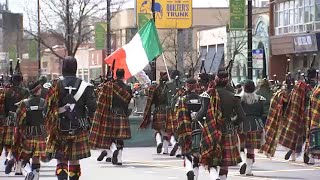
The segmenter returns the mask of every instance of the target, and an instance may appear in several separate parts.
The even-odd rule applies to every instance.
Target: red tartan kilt
[[[156,130],[157,131],[163,131],[165,130],[167,115],[165,111],[157,111],[159,112],[154,112],[153,117],[152,129]]]
[[[13,144],[14,131],[15,127],[11,126],[4,126],[3,133],[2,143],[4,147],[11,148]]]
[[[292,150],[296,150],[296,148],[298,144],[298,140],[300,135],[304,133],[300,132],[302,133],[299,133],[298,123],[297,122],[289,121],[289,124],[286,129],[283,129],[279,138],[279,144],[281,144],[283,146]]]
[[[241,160],[238,147],[238,139],[237,134],[223,134],[222,137],[221,141],[222,151],[222,155],[221,166],[235,166],[241,162]]]
[[[66,142],[68,141],[66,140],[70,137],[68,136],[63,136],[59,137],[58,142],[62,142],[64,141],[67,143],[64,143],[58,147],[52,149],[57,150],[54,152],[50,151],[52,147],[46,146],[46,153],[53,153],[53,158],[55,158],[61,160],[67,160],[72,161],[79,160],[87,158],[91,156],[89,144],[88,139],[88,133],[87,131],[83,131],[78,134],[72,139],[70,144]]]
[[[109,138],[118,139],[130,139],[131,137],[131,133],[129,121],[129,117],[125,115],[112,115],[110,119],[111,123],[111,128]]]
[[[250,132],[238,134],[240,139],[240,147],[243,148],[260,149],[262,144],[261,143],[263,131],[252,131]]]
[[[166,129],[165,132],[170,134],[174,134],[175,130],[176,131],[178,124],[177,120],[176,120],[174,111],[172,110],[168,110],[167,115]]]
[[[22,143],[22,150],[21,148],[22,157],[28,156],[29,157],[45,157],[46,144],[45,137],[41,137],[42,136],[38,137],[32,137],[24,138],[24,139]]]

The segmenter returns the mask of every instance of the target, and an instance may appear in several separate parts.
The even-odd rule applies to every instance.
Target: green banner
[[[15,46],[11,46],[13,47],[10,47],[9,52],[9,59],[12,59],[14,63],[15,61],[16,63],[17,55],[17,51]]]
[[[246,10],[245,12],[246,8],[245,0],[230,0],[230,8],[229,6],[230,14],[230,30],[244,30],[246,26],[245,27]]]
[[[105,23],[97,23],[95,26],[95,46],[97,50],[100,50],[105,49],[106,39],[106,28],[107,24]]]
[[[150,13],[139,13],[138,16],[138,27],[139,31],[151,18],[152,20],[152,14]]]
[[[31,40],[30,39],[28,48],[29,52],[29,59],[32,60],[37,60],[37,49],[38,49],[37,45],[38,45],[37,41],[33,39],[34,40]]]

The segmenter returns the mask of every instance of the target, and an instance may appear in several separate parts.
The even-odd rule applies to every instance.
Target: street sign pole
[[[151,64],[151,69],[153,78],[152,76],[152,80],[155,81],[156,81],[156,75],[157,77],[156,72],[156,59],[154,59]],[[155,7],[155,0],[152,0],[152,11],[153,19],[156,25]]]

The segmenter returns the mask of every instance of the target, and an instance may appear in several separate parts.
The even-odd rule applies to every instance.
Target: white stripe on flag
[[[125,49],[126,57],[126,63],[131,74],[133,76],[143,69],[147,66],[149,62],[146,53],[142,44],[141,38],[139,34],[136,34],[131,41],[127,44],[123,46],[124,51]]]

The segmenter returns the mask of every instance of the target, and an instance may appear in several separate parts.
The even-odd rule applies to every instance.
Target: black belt
[[[159,106],[155,108],[154,111],[155,112],[167,111],[165,110],[167,109],[166,106]]]
[[[115,108],[111,109],[110,108],[111,113],[117,115],[128,115],[128,111],[123,109]]]
[[[36,126],[26,126],[24,132],[27,137],[43,136],[44,136],[48,135],[46,133],[45,126],[43,125],[40,125]]]

